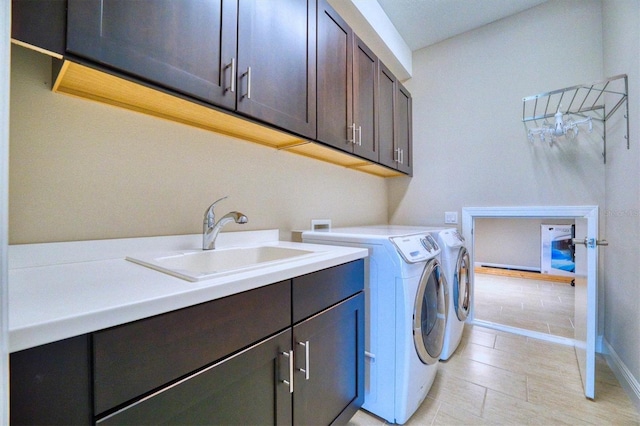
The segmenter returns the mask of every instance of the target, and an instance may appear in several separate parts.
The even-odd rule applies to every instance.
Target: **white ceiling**
[[[474,29],[541,4],[548,0],[377,0],[382,8],[412,51],[414,51],[454,36]]]

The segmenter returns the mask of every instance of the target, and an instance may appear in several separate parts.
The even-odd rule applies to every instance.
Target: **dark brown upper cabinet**
[[[378,97],[378,127],[379,163],[398,170],[406,174],[412,175],[412,148],[411,95],[384,64],[378,61],[378,82],[379,86]]]
[[[325,0],[319,0],[318,6],[318,140],[341,150],[353,153],[369,160],[378,161],[378,153],[375,134],[376,130],[375,114],[377,85],[376,66],[377,59],[371,50],[356,36],[348,25]]]
[[[353,92],[354,125],[356,139],[353,145],[353,152],[364,158],[375,161],[379,161],[378,145],[376,137],[377,129],[377,98],[378,90],[377,67],[378,59],[359,37],[354,36],[353,75]]]
[[[397,159],[396,152],[397,154],[395,137],[396,133],[395,124],[395,96],[397,79],[383,63],[379,61],[378,76],[379,87],[378,108],[378,126],[379,162],[384,165],[389,167],[396,168]]]
[[[240,0],[238,21],[237,108],[239,112],[267,122],[315,140],[316,134],[316,13],[315,0]]]
[[[410,92],[399,82],[397,82],[396,91],[396,104],[395,115],[396,129],[397,169],[402,172],[412,176],[413,165],[412,150],[412,100]]]
[[[55,57],[53,91],[94,100],[273,147],[383,177],[412,174],[411,129],[411,96],[390,73],[381,73],[380,61],[325,0],[296,0],[12,0],[12,41]]]
[[[147,81],[218,106],[226,108],[310,138],[316,136],[315,85],[315,6],[311,0],[272,0],[268,2],[256,0],[179,0],[68,0],[67,52]]]
[[[226,0],[203,1],[199,0],[138,0],[134,1],[112,0],[68,0],[67,52],[132,75],[144,81],[148,81],[216,105],[235,109],[235,97],[231,91],[234,85],[232,78],[232,64],[236,56],[237,30],[237,2]]]
[[[13,41],[28,47],[55,57],[60,58],[64,55],[66,45],[65,34],[67,15],[67,0],[36,1],[32,0],[12,0],[11,15],[11,37]]]
[[[317,44],[318,58],[317,69],[318,91],[318,140],[332,146],[345,151],[351,151],[353,142],[353,128],[348,127],[353,123],[353,115],[352,104],[353,100],[352,79],[353,53],[353,32],[347,24],[325,0],[318,0],[318,27]]]

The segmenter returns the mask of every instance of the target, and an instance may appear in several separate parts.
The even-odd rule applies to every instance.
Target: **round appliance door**
[[[465,247],[462,247],[459,252],[455,273],[455,281],[453,284],[453,289],[454,293],[453,298],[455,306],[456,315],[460,321],[464,321],[467,319],[470,309],[471,286],[469,269],[470,261],[469,254]]]
[[[447,284],[440,264],[435,258],[427,263],[422,275],[415,298],[413,328],[414,342],[417,353],[422,362],[430,365],[438,362],[443,346],[445,332],[447,309]]]

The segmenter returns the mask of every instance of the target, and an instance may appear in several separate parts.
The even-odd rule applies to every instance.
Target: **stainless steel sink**
[[[282,263],[319,254],[319,252],[273,246],[257,246],[201,251],[178,252],[152,256],[140,256],[126,257],[126,259],[144,266],[184,279],[194,282]]]

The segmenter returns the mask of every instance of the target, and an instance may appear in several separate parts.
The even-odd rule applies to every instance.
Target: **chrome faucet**
[[[210,250],[215,249],[215,242],[218,235],[222,228],[228,223],[232,221],[239,224],[244,224],[248,222],[248,218],[242,213],[235,211],[228,213],[224,216],[216,223],[215,221],[214,206],[219,202],[229,197],[224,197],[219,199],[210,205],[208,209],[205,211],[203,223],[203,250]]]

